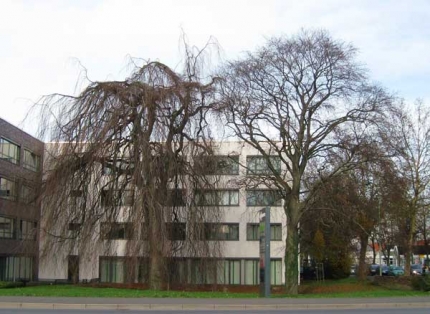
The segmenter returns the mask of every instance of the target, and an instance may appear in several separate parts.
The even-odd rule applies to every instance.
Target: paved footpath
[[[0,297],[0,308],[17,309],[80,309],[115,310],[268,310],[281,309],[285,310],[312,309],[337,309],[386,308],[430,308],[430,293],[428,297],[365,298],[320,298],[316,299],[300,298],[242,299],[216,299],[172,298],[113,298],[51,297]]]

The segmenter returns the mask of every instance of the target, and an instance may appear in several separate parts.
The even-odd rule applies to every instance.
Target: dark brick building
[[[15,281],[23,279],[36,280],[38,272],[38,246],[40,210],[40,206],[37,196],[41,185],[42,173],[42,159],[44,148],[44,143],[40,141],[0,118],[0,281]]]

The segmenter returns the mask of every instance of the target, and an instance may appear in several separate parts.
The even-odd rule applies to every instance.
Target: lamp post
[[[270,221],[270,207],[268,206],[259,211],[260,215],[259,224],[259,243],[260,259],[259,263],[260,277],[260,297],[270,297],[270,289],[271,281],[270,274],[271,276],[270,265],[270,242],[271,238]]]

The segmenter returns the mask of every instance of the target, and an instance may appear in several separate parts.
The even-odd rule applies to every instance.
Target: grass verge
[[[0,289],[0,296],[29,296],[52,297],[91,297],[122,298],[228,298],[258,298],[258,293],[227,292],[179,291],[158,291],[150,290],[104,287],[92,287],[69,285],[43,285],[36,286],[9,288]],[[395,286],[395,289],[375,285],[370,282],[360,282],[353,278],[346,278],[348,279],[332,281],[328,280],[323,283],[312,282],[308,282],[300,286],[300,294],[291,296],[280,293],[273,294],[272,297],[277,298],[289,297],[300,298],[337,298],[388,297],[425,296],[430,296],[429,292],[413,291],[408,287]]]

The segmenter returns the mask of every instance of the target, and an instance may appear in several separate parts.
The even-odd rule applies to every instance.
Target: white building
[[[242,179],[253,174],[264,174],[267,166],[258,152],[238,142],[219,143],[215,153],[219,156],[218,162],[223,163],[223,171],[219,173],[223,183],[223,188],[219,190],[200,192],[202,199],[209,199],[216,193],[220,202],[216,205],[221,211],[220,223],[210,233],[212,238],[219,240],[221,245],[221,256],[218,262],[217,283],[230,284],[255,285],[259,283],[259,244],[258,225],[260,216],[259,211],[267,205],[271,205],[271,284],[279,285],[284,283],[284,260],[285,252],[286,220],[281,200],[273,202],[275,193],[266,186],[260,185],[247,188],[241,184]],[[94,250],[87,254],[79,254],[79,247],[71,250],[61,248],[40,256],[39,273],[39,280],[56,280],[60,279],[86,281],[97,278],[103,282],[140,282],[145,281],[145,273],[147,269],[143,255],[139,265],[129,266],[126,257],[127,233],[132,232],[144,232],[136,230],[130,231],[126,221],[118,221],[114,228],[110,227],[110,232],[104,233],[103,228],[107,227],[102,222],[94,227],[94,235],[92,239]],[[176,269],[179,280],[189,283],[213,283],[213,279],[207,277],[197,265],[196,258],[190,258],[183,256],[178,264]],[[175,225],[178,241],[190,231],[186,223]],[[45,232],[41,237],[42,246],[48,236]],[[108,255],[105,245],[108,241],[110,246]],[[74,226],[70,223],[69,228],[72,233]],[[225,161],[230,164],[225,167]]]

